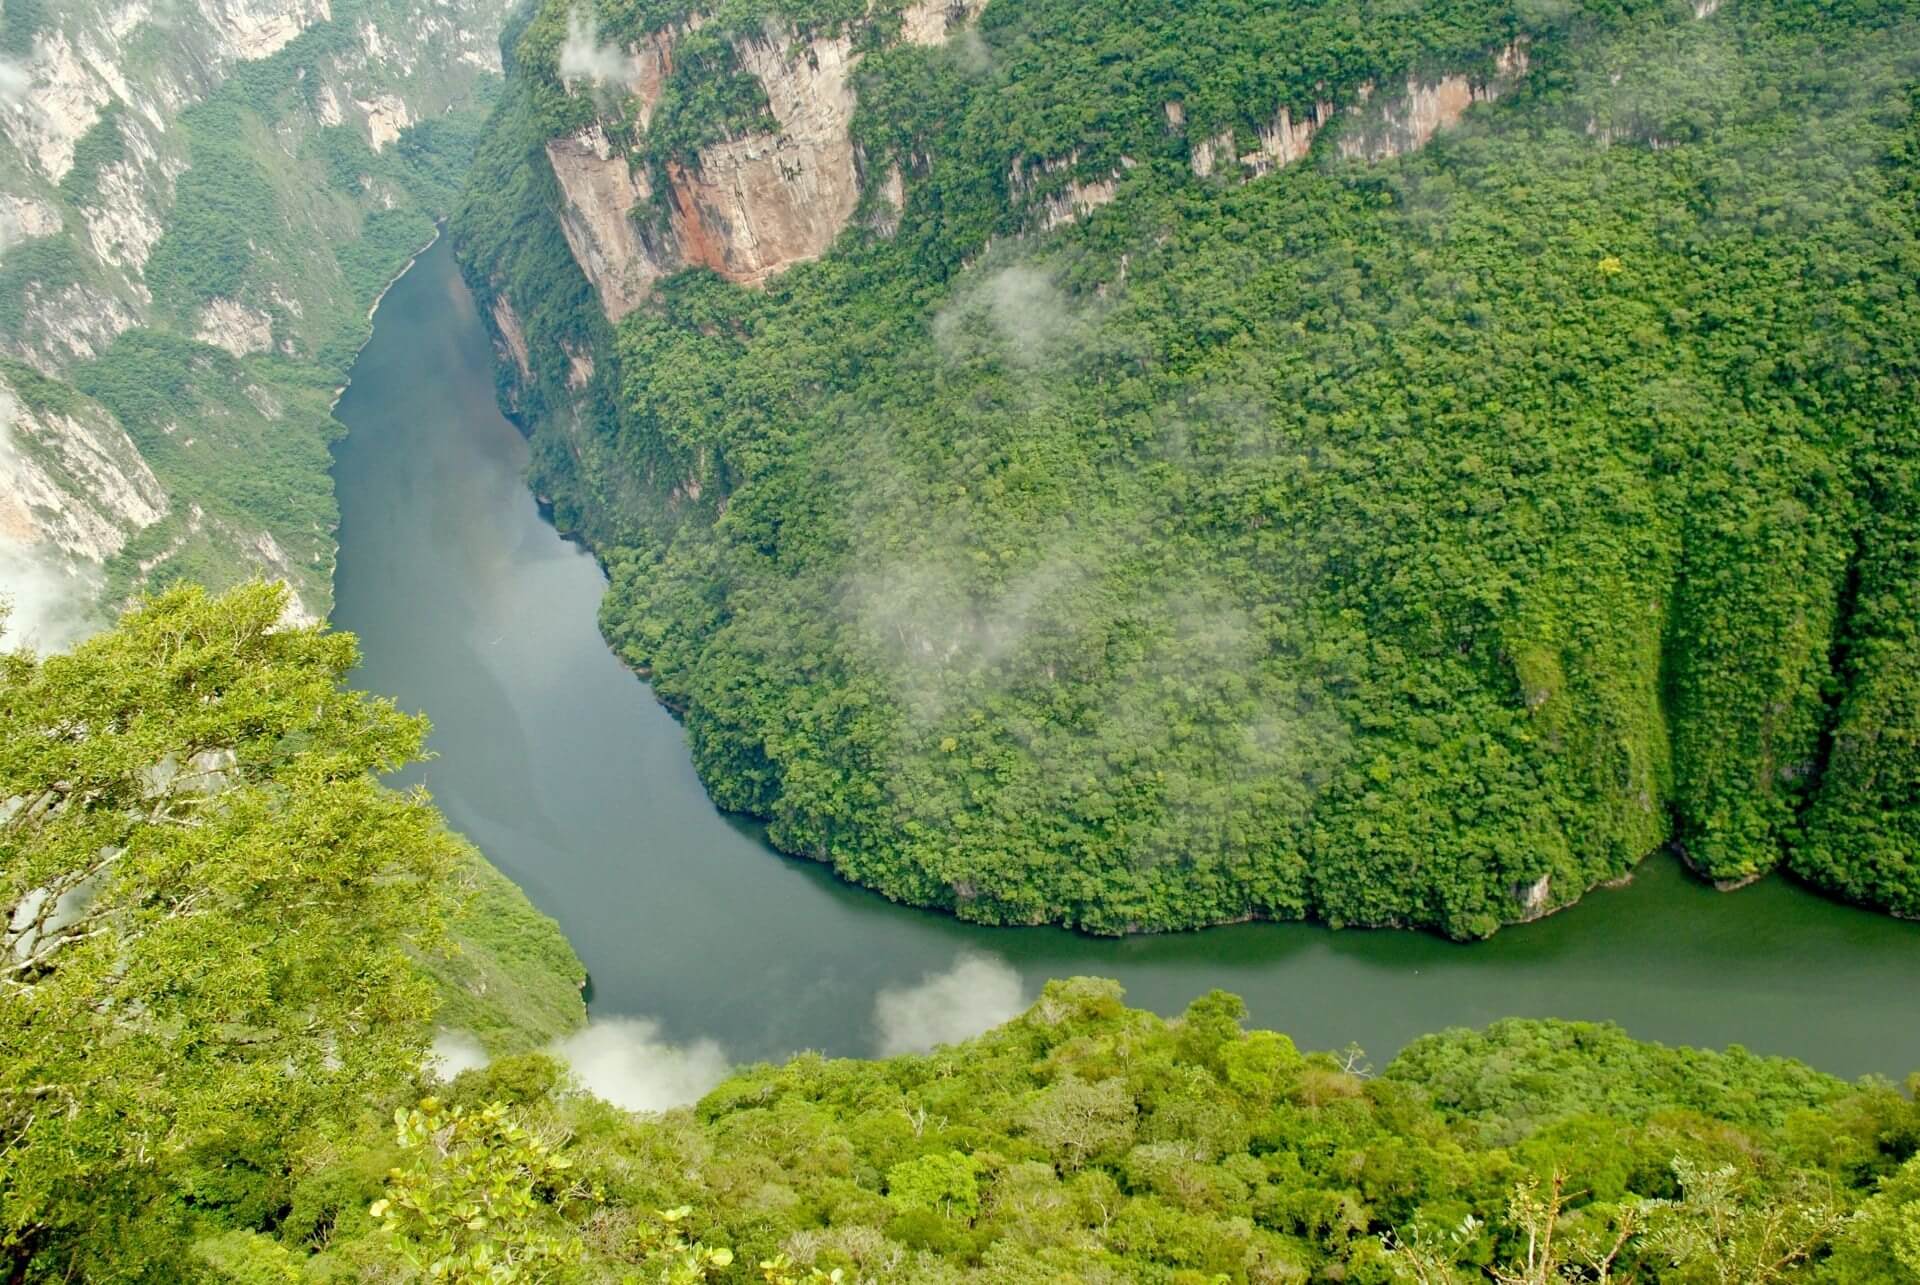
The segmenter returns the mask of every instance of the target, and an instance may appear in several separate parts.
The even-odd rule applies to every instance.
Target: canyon
[[[362,237],[370,223],[423,205],[406,170],[378,163],[418,125],[472,112],[500,75],[498,36],[509,7],[503,0],[421,5],[405,0],[195,0],[184,6],[88,0],[9,13],[0,128],[0,361],[15,362],[5,398],[0,483],[12,515],[0,530],[0,557],[18,584],[10,635],[52,646],[99,627],[128,593],[184,570],[222,583],[260,573],[289,584],[296,619],[323,616],[330,600],[332,538],[324,472],[305,474],[295,490],[323,498],[295,516],[278,503],[235,500],[258,482],[215,485],[207,476],[232,471],[221,455],[287,441],[297,456],[324,469],[325,406],[300,370],[342,374],[373,287],[342,272],[335,246]],[[163,423],[121,401],[133,423],[75,384],[103,385],[146,335],[174,337],[205,349],[168,347],[181,395]],[[179,267],[201,275],[215,245],[245,268],[182,292]],[[239,178],[272,203],[237,207]],[[405,262],[396,245],[386,276]]]

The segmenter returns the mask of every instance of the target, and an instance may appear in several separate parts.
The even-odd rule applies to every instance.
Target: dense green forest
[[[1059,921],[1106,933],[1260,917],[1432,926],[1465,938],[1572,899],[1671,842],[1701,875],[1731,887],[1781,865],[1821,888],[1904,915],[1920,914],[1920,614],[1917,591],[1920,49],[1912,6],[1889,2],[1599,0],[1583,4],[992,0],[966,39],[931,48],[891,43],[892,5],[723,4],[642,129],[617,94],[566,92],[554,67],[574,4],[551,0],[511,40],[511,77],[454,228],[475,291],[519,310],[535,369],[504,392],[536,439],[536,486],[610,566],[606,634],[686,720],[701,776],[720,805],[768,818],[773,841],[898,898],[996,922]],[[752,290],[683,272],[612,328],[561,241],[544,139],[596,116],[644,172],[764,118],[724,39],[773,18],[855,33],[864,206],[829,255]],[[1369,163],[1341,159],[1337,121],[1303,160],[1255,181],[1193,172],[1194,142],[1441,71],[1477,72],[1522,35],[1532,68],[1520,83],[1415,154]],[[1050,189],[1114,177],[1118,200],[1044,233],[1034,211]],[[671,3],[596,5],[600,40],[632,40],[677,16]],[[880,176],[897,163],[906,179],[898,223],[874,218]],[[569,388],[568,354],[593,347],[597,378]],[[705,93],[707,129],[680,110]]]
[[[1790,1060],[1644,1045],[1605,1025],[1520,1020],[1426,1037],[1377,1070],[1359,1050],[1305,1054],[1277,1032],[1244,1030],[1239,1000],[1214,991],[1171,1021],[1127,1007],[1113,982],[1056,981],[1025,1015],[966,1044],[880,1062],[799,1057],[738,1072],[689,1108],[634,1116],[581,1091],[546,1046],[581,1022],[579,965],[555,929],[449,831],[424,793],[387,790],[375,778],[419,756],[424,722],[340,684],[356,660],[350,636],[277,625],[285,591],[255,584],[216,598],[185,588],[145,602],[112,631],[60,656],[0,656],[0,906],[6,909],[0,1028],[0,1270],[10,1280],[484,1282],[1221,1282],[1900,1281],[1920,1278],[1920,1080],[1847,1084]],[[447,1080],[424,1057],[436,1026],[478,1032],[493,1060]]]

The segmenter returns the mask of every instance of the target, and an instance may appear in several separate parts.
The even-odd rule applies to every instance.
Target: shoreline
[[[432,249],[445,234],[445,219],[436,222],[434,235],[424,244],[410,254],[403,264],[377,292],[366,313],[369,329],[368,334],[354,350],[344,382],[336,387],[329,402],[328,413],[333,416],[339,402],[352,383],[351,371],[358,358],[372,338],[371,324],[387,294],[415,265],[420,257]]]
[[[343,382],[334,389],[328,404],[328,415],[341,429],[340,437],[346,437],[348,427],[337,416],[337,407],[352,383],[352,370],[360,355],[373,338],[372,322],[387,294],[445,234],[445,219],[436,222],[434,235],[424,244],[410,254],[402,265],[377,292],[366,313],[369,329],[362,341],[354,350]],[[338,517],[331,533],[329,559],[324,578],[328,593],[328,610],[322,619],[330,625],[336,598],[335,585],[339,562]],[[328,475],[332,480],[332,448],[330,444]]]

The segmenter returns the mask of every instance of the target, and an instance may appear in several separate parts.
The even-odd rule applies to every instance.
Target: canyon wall
[[[560,225],[575,262],[593,285],[608,320],[616,322],[643,302],[656,280],[686,268],[705,268],[738,285],[759,286],[794,265],[820,257],[849,225],[870,182],[850,129],[857,103],[851,80],[860,58],[850,33],[804,38],[789,27],[770,24],[760,35],[734,41],[736,64],[762,88],[774,126],[700,147],[692,158],[666,161],[658,193],[643,161],[616,144],[601,120],[546,143],[545,151],[561,194]],[[1318,132],[1337,122],[1336,156],[1371,163],[1416,150],[1461,119],[1470,105],[1495,100],[1525,77],[1529,60],[1524,37],[1497,51],[1490,73],[1414,77],[1390,93],[1362,83],[1338,106],[1330,95],[1297,117],[1285,106],[1242,147],[1232,128],[1192,141],[1189,167],[1197,178],[1256,179],[1305,158]],[[1005,180],[1010,199],[1038,232],[1058,229],[1117,199],[1132,157],[1104,173],[1082,174],[1080,152],[1034,161],[1015,158]],[[576,95],[623,90],[643,131],[673,70],[673,47],[682,28],[667,27],[622,50],[620,84],[568,82]],[[979,15],[985,0],[920,0],[902,16],[901,39],[911,43],[938,45]],[[905,176],[894,165],[870,181],[889,209],[875,224],[886,231],[905,203]],[[1184,131],[1186,106],[1177,101],[1164,104],[1169,129]]]
[[[796,264],[821,257],[849,224],[867,179],[850,133],[856,102],[851,78],[860,60],[851,32],[804,37],[788,26],[769,23],[761,33],[732,42],[737,64],[763,91],[773,126],[702,146],[691,159],[667,161],[658,200],[642,165],[610,142],[607,129],[598,122],[546,143],[546,153],[563,197],[560,222],[574,258],[594,286],[609,321],[616,321],[643,301],[655,280],[686,268],[705,268],[738,285],[759,286]],[[644,130],[672,69],[676,33],[700,23],[696,17],[679,28],[667,27],[624,49],[621,83]],[[939,45],[979,14],[986,0],[918,0],[901,15],[900,39],[909,44]],[[609,88],[603,81],[568,86],[583,95]],[[883,179],[892,191],[904,181],[895,170]]]
[[[48,379],[79,415],[30,414],[19,396],[6,399],[8,512],[0,594],[15,598],[12,636],[53,629],[52,620],[102,620],[101,587],[137,588],[191,552],[196,579],[257,573],[287,580],[306,613],[324,614],[331,596],[330,484],[324,473],[325,383],[343,376],[380,272],[398,269],[405,247],[354,243],[405,216],[415,242],[432,234],[423,181],[450,189],[455,175],[427,176],[430,163],[395,151],[418,125],[478,111],[482,89],[499,75],[498,36],[511,0],[184,0],[70,0],[7,12],[9,50],[0,67],[0,356]],[[244,482],[215,497],[224,451],[274,454],[279,440],[301,459],[297,505],[267,492],[250,508]],[[142,397],[147,376],[171,389],[164,413],[175,456],[150,468],[133,443],[155,441],[162,404]],[[75,390],[111,382],[132,423]],[[151,555],[125,552],[126,539],[157,522]],[[252,372],[243,363],[270,358],[282,364]],[[258,459],[261,477],[274,476],[274,460]]]

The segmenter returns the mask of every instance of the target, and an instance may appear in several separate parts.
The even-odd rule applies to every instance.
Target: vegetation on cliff
[[[0,142],[0,180],[11,201],[0,237],[0,350],[94,400],[132,440],[169,500],[163,512],[140,528],[80,549],[28,535],[22,563],[52,567],[71,615],[105,625],[136,591],[185,582],[221,588],[258,575],[286,581],[311,617],[330,603],[336,511],[329,475],[330,404],[368,333],[368,307],[450,210],[500,79],[482,52],[498,17],[471,35],[451,29],[489,6],[440,7],[431,15],[380,0],[336,0],[330,5],[256,5],[235,16],[205,6],[175,15],[86,4],[9,6],[0,41],[15,40],[27,96],[50,103],[45,115],[91,119],[63,173],[19,140],[34,134],[13,129]],[[108,485],[99,477],[57,478],[62,504],[85,507]],[[18,108],[14,123],[41,119],[38,106]],[[96,76],[113,94],[95,110]],[[50,627],[43,636],[60,640],[81,631]]]
[[[1465,938],[1572,899],[1671,841],[1704,876],[1734,885],[1776,867],[1897,914],[1920,914],[1916,523],[1920,55],[1909,7],[1875,1],[1407,6],[992,0],[971,31],[933,48],[871,40],[855,75],[866,204],[829,255],[749,291],[694,272],[667,280],[613,332],[566,254],[543,138],[584,112],[625,121],[618,87],[561,92],[552,51],[575,5],[551,0],[533,21],[455,230],[477,292],[518,310],[533,370],[507,393],[535,433],[538,489],[609,564],[608,637],[686,719],[700,773],[719,804],[768,818],[773,841],[897,898],[999,923],[1055,920],[1107,933],[1264,916],[1432,926]],[[1531,70],[1414,155],[1350,159],[1338,111],[1304,157],[1260,178],[1236,160],[1199,177],[1199,145],[1229,127],[1243,152],[1261,128],[1488,68],[1520,40]],[[598,7],[615,47],[669,21],[665,6]],[[826,30],[845,16],[788,4],[752,12]],[[896,165],[906,198],[893,219],[879,191]],[[1115,185],[1111,204],[1073,203],[1094,182]],[[568,383],[584,345],[597,374]]]

